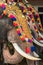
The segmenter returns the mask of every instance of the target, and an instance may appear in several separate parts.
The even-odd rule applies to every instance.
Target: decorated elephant
[[[29,30],[28,25],[26,21],[27,21],[27,18],[22,14],[21,10],[19,10],[16,6],[16,2],[14,5],[11,6],[6,4],[6,3],[1,2],[0,5],[0,50],[1,48],[0,56],[2,57],[0,57],[2,60],[1,61],[5,60],[4,61],[4,63],[16,64],[22,61],[23,57],[27,58],[27,59],[35,61],[33,60],[42,60],[40,59],[38,53],[37,55],[35,51],[36,51],[35,45],[34,47],[33,45],[32,36],[30,32],[30,28]],[[15,5],[15,8],[12,8],[12,6],[13,6]],[[3,56],[3,60],[2,58]],[[16,8],[17,8],[17,9],[16,10]],[[15,10],[14,11],[14,9],[15,9]],[[19,16],[19,14],[20,14],[20,15]],[[13,51],[13,52],[12,53],[12,51]]]
[[[14,12],[15,11],[17,15],[19,15],[20,18],[22,12],[20,11],[20,8],[17,5],[15,6],[15,4],[14,5],[11,5],[10,11],[12,7],[12,11]],[[38,42],[38,39],[35,40],[35,37],[34,37],[34,39],[32,38],[32,40],[34,41],[35,44],[37,44],[38,46],[37,47],[38,49],[37,50],[39,50],[39,47],[38,46],[40,46],[40,48],[43,47],[43,44],[39,42]],[[35,34],[32,34],[32,37],[33,35],[35,36],[36,33]],[[31,22],[33,22],[31,21],[30,23],[31,23],[32,26],[32,23]],[[40,53],[39,54],[43,55],[43,54]],[[19,22],[21,18],[19,19]],[[41,52],[43,51],[43,48]],[[22,24],[24,26],[27,22],[24,25]],[[33,32],[36,31],[35,30]],[[20,5],[21,5],[21,2]],[[33,26],[32,29],[33,29]],[[29,28],[26,28],[29,29]],[[23,6],[23,4],[22,5]],[[18,13],[18,12],[20,12]],[[22,9],[21,9],[22,10]],[[20,14],[19,14],[20,13]],[[23,19],[23,18],[22,19]],[[20,23],[21,23],[21,22]],[[35,24],[35,23],[34,23]],[[38,33],[37,33],[38,34]],[[37,35],[38,36],[38,35]],[[43,39],[42,39],[43,40]],[[37,40],[37,41],[36,40]]]
[[[3,59],[4,59],[4,63],[17,64],[17,63],[21,62],[24,56],[25,58],[30,59],[32,60],[33,59],[33,60],[39,60],[39,59],[36,59],[31,56],[31,55],[29,55],[30,54],[30,49],[28,48],[28,43],[27,44],[25,44],[26,42],[28,42],[28,37],[27,36],[29,36],[29,38],[31,38],[29,39],[29,43],[32,43],[32,40],[31,40],[31,42],[30,42],[30,39],[33,39],[33,37],[31,36],[30,32],[28,32],[28,31],[30,31],[27,24],[27,22],[25,22],[25,18],[23,18],[25,14],[28,13],[29,14],[30,13],[31,14],[32,13],[27,11],[27,9],[25,8],[26,10],[23,11],[21,12],[22,9],[20,9],[20,6],[24,6],[25,7],[23,3],[17,3],[17,5],[15,5],[16,3],[14,3],[13,5],[7,5],[6,3],[5,5],[3,4],[3,5],[1,5],[2,8],[0,9],[0,13],[1,13],[0,20],[1,20],[0,25],[1,27],[0,27],[0,31],[1,32],[0,35],[1,37],[0,36],[1,44],[0,44],[2,48],[2,45],[3,45],[3,49],[2,50],[3,50],[3,56],[4,58]],[[36,30],[35,31],[33,27],[35,26],[32,24],[32,22],[34,18],[32,19],[31,18],[28,18],[28,17],[26,18],[26,21],[28,21],[28,20],[31,21],[30,25],[31,24],[31,26],[33,26],[33,27],[30,27],[30,29],[32,28],[35,34],[36,34],[35,36],[36,39],[38,33],[37,33],[37,29],[39,33],[39,30],[36,28]],[[34,41],[34,43],[38,43],[38,45],[43,47],[43,44],[42,43],[39,43]],[[24,37],[21,36],[21,33],[22,35],[25,33],[26,34],[26,37],[25,40],[24,40]],[[33,54],[33,50],[32,50],[32,55],[35,56],[39,57],[36,53]],[[20,29],[22,29],[21,31],[18,29],[18,26],[17,23],[19,24],[19,27],[21,27]],[[34,61],[31,61],[31,62],[29,61],[28,62],[30,62],[30,65],[31,65],[31,62],[34,64]],[[26,53],[29,53],[28,55],[26,54],[23,51],[26,51]],[[16,24],[15,23],[13,23],[13,21],[16,21]],[[29,44],[29,46],[31,48],[31,44]],[[5,20],[5,22],[3,22],[3,19]],[[18,6],[18,4],[20,4],[20,6]],[[1,11],[4,10],[4,12]],[[33,45],[32,45],[32,48],[33,48]],[[41,50],[43,50],[42,47]],[[14,6],[16,7],[14,8]],[[6,13],[8,13],[7,15]],[[18,20],[16,21],[16,19]],[[24,21],[24,23],[22,21]],[[17,35],[17,33],[19,34]],[[24,41],[26,41],[25,43]],[[4,44],[2,44],[3,42]],[[18,59],[20,59],[19,61]],[[7,20],[7,23],[6,23]],[[19,23],[18,23],[19,20]],[[34,35],[34,34],[31,34]],[[41,37],[43,38],[42,36]],[[18,13],[18,12],[20,12]],[[22,14],[24,14],[22,15]],[[20,16],[18,17],[18,16]],[[27,19],[29,19],[27,20]],[[1,31],[1,30],[3,30]],[[16,34],[14,35],[14,34]],[[18,35],[20,35],[18,36]],[[20,36],[20,38],[19,37]],[[21,37],[23,37],[21,38]],[[23,40],[21,41],[21,40]],[[19,48],[19,47],[21,47]],[[23,49],[21,50],[21,49]],[[25,50],[25,49],[27,49]],[[22,51],[22,50],[24,50]],[[12,52],[12,51],[14,51]],[[15,59],[17,59],[15,60]],[[5,5],[6,5],[6,6]],[[2,13],[3,13],[3,14]],[[20,15],[19,14],[20,14]],[[26,15],[27,16],[27,15]],[[20,21],[21,21],[21,22]],[[23,23],[23,24],[22,23]],[[34,24],[35,24],[35,23]],[[26,25],[25,24],[26,24]],[[6,26],[5,26],[6,25]],[[17,26],[16,25],[17,25]],[[26,28],[26,29],[25,29]],[[27,31],[27,32],[26,32]],[[28,33],[27,32],[28,32]],[[29,33],[29,34],[28,33]],[[42,39],[43,40],[43,39]],[[22,41],[23,41],[23,42]],[[38,48],[39,48],[39,47]],[[14,49],[15,48],[15,49]],[[20,49],[21,48],[21,49]],[[38,50],[38,49],[37,49]],[[20,52],[21,51],[21,52]],[[2,54],[2,53],[1,53]]]

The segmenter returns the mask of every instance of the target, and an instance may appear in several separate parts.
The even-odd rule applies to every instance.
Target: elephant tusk
[[[41,40],[40,41],[43,45],[43,40]]]
[[[17,43],[13,43],[13,45],[15,49],[19,54],[28,59],[33,60],[42,60],[39,58],[34,57],[30,54],[27,54],[23,51],[21,50]]]
[[[39,55],[35,52],[33,52],[35,57],[39,57]]]
[[[43,33],[42,35],[39,31],[39,37],[40,35],[43,39]]]
[[[38,45],[42,47],[43,47],[43,44],[42,44],[39,42],[34,38],[33,37],[33,42]]]

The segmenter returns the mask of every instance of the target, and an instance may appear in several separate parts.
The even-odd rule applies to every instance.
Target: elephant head
[[[18,20],[16,20],[17,18],[14,17],[13,16],[9,17],[9,15],[8,15],[9,13],[11,13],[11,12],[9,12],[9,10],[7,10],[8,8],[6,8],[8,6],[7,4],[3,4],[3,3],[1,3],[1,7],[0,7],[0,40],[1,42],[0,42],[1,45],[3,44],[5,46],[3,46],[3,57],[4,57],[4,61],[6,63],[16,64],[16,63],[19,63],[20,61],[22,61],[23,58],[24,57],[31,60],[40,60],[40,58],[37,58],[35,57],[36,56],[39,57],[39,56],[34,52],[34,54],[33,53],[32,51],[34,51],[34,50],[32,50],[33,47],[33,45],[31,40],[31,45],[29,41],[29,47],[31,47],[31,50],[29,49],[26,51],[30,53],[28,54],[25,53],[26,45],[27,45],[26,42],[22,42],[18,35],[18,36],[14,26],[13,26],[13,22],[15,22],[16,21],[17,22]],[[11,49],[13,48],[14,51],[14,53],[12,54],[10,53],[10,51],[9,51],[8,42],[9,42],[13,44],[11,45]],[[30,31],[29,33],[31,37]],[[5,13],[7,12],[8,14]],[[7,10],[6,12],[5,10]],[[12,45],[14,46],[12,47]],[[16,25],[14,24],[16,26]],[[16,48],[14,49],[14,48]],[[16,15],[17,16],[17,15]],[[13,18],[12,18],[13,17]],[[1,44],[2,43],[2,44]],[[31,46],[32,46],[32,47]],[[31,51],[32,50],[32,51]],[[36,55],[35,54],[36,54]],[[33,55],[33,56],[32,55]],[[34,55],[35,55],[35,56]],[[19,60],[18,60],[19,59]]]

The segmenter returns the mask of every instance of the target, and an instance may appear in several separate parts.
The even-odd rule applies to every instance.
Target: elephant
[[[30,60],[33,60],[34,61],[34,60],[42,60],[40,58],[37,58],[37,57],[40,57],[35,52],[34,53],[31,51],[32,49],[31,50],[29,49],[27,52],[29,51],[29,54],[27,54],[25,53],[26,46],[27,45],[26,42],[22,42],[21,40],[17,34],[15,27],[13,26],[13,22],[12,19],[7,16],[8,14],[5,13],[5,11],[3,10],[7,9],[6,6],[9,6],[5,3],[4,5],[2,2],[0,7],[0,48],[1,48],[1,52],[0,52],[0,55],[3,55],[1,57],[3,57],[4,60],[4,63],[16,64],[18,63],[21,62],[24,56],[26,58]],[[29,47],[33,46],[32,41],[31,44],[29,43]],[[31,35],[29,31],[28,35],[30,36],[31,39]],[[13,53],[11,53],[11,50],[13,50]],[[10,13],[8,12],[9,10],[6,11],[7,13]],[[11,44],[11,47],[8,45]],[[16,20],[15,18],[14,20]],[[32,52],[30,53],[30,51]],[[5,5],[7,5],[5,6]],[[35,56],[37,56],[35,57]],[[4,13],[3,12],[4,12]],[[17,16],[17,15],[16,15]],[[18,20],[17,20],[18,21]],[[10,47],[10,48],[9,47]],[[35,55],[36,54],[36,55]],[[18,60],[19,59],[19,60]]]

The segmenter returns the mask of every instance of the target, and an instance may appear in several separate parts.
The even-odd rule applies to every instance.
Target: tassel
[[[6,8],[5,4],[2,4],[1,6],[3,9],[4,11]]]
[[[36,51],[36,47],[35,46],[31,46],[31,51],[33,51],[31,52]]]
[[[13,26],[17,27],[18,25],[14,20],[13,25]]]
[[[30,48],[28,46],[26,49],[26,53],[30,53]]]

